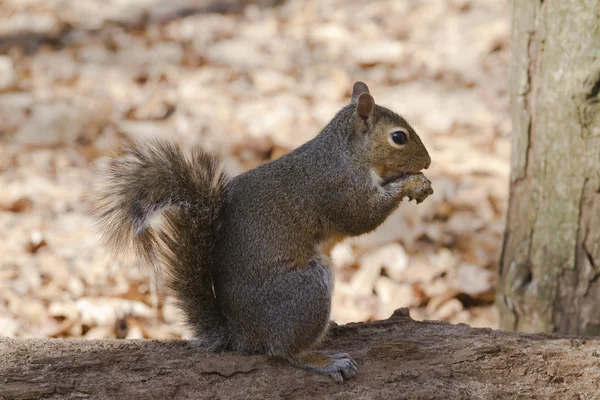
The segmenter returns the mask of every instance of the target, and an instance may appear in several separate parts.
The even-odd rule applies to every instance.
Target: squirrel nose
[[[424,167],[424,169],[428,169],[431,164],[431,159],[432,158],[428,157],[427,161]]]

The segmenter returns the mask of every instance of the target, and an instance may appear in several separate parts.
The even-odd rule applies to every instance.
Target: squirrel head
[[[431,160],[428,152],[415,131],[405,119],[392,111],[376,104],[366,84],[362,82],[356,82],[353,86],[351,105],[354,109],[353,116],[357,135],[366,139],[363,143],[366,147],[365,155],[370,166],[383,180],[388,182],[412,173],[417,173],[429,167]]]

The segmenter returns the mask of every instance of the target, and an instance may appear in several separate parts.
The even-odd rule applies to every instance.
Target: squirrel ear
[[[364,119],[368,118],[374,111],[375,107],[375,103],[373,98],[368,92],[364,92],[358,97],[356,111],[359,116]]]
[[[352,98],[351,102],[353,103],[357,103],[359,96],[363,93],[369,93],[369,90],[367,86],[364,82],[358,81],[353,84]]]

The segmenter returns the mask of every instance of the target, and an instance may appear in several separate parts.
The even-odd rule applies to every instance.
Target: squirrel
[[[109,160],[93,205],[93,213],[106,244],[116,252],[133,250],[141,261],[159,271],[166,287],[176,300],[188,326],[192,329],[196,342],[209,351],[234,351],[249,354],[266,354],[300,368],[327,375],[340,382],[357,375],[357,363],[347,354],[325,354],[314,350],[329,328],[333,280],[328,251],[339,240],[373,231],[397,208],[404,197],[420,202],[433,193],[430,181],[420,172],[430,166],[431,158],[418,135],[405,119],[390,110],[375,103],[365,83],[355,82],[350,103],[341,109],[316,137],[286,155],[232,178],[227,177],[218,158],[196,147],[187,155],[178,144],[156,139],[143,143],[128,143],[124,153]]]

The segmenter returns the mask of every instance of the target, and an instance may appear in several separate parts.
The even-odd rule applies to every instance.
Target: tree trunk
[[[503,329],[530,332],[556,332],[585,335],[600,335],[600,39],[600,0],[567,0],[563,1],[513,0],[511,88],[513,131],[510,195],[506,232],[501,259],[497,299]]]
[[[387,321],[353,324],[334,328],[329,339],[324,344],[327,351],[347,351],[359,364],[359,375],[339,385],[328,377],[300,370],[260,356],[246,356],[231,354],[207,354],[183,341],[130,340],[0,339],[0,399],[215,399],[329,399],[333,398],[396,399],[595,399],[600,391],[598,368],[600,361],[600,339],[591,340],[554,336],[511,333],[438,322],[414,322],[406,309],[400,309]]]

